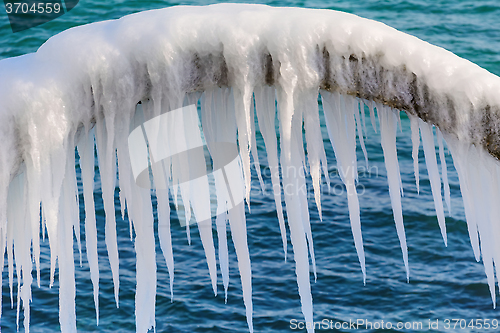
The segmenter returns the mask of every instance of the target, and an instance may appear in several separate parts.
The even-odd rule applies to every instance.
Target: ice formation
[[[94,148],[97,152],[106,220],[105,237],[118,305],[119,278],[114,196],[116,175],[118,174],[122,216],[127,214],[134,232],[137,261],[136,317],[137,333],[155,326],[156,267],[153,228],[154,222],[150,190],[138,186],[131,161],[141,158],[150,159],[145,179],[164,183],[165,189],[157,188],[159,240],[168,267],[172,292],[174,264],[170,228],[170,196],[189,221],[191,212],[197,217],[209,215],[210,199],[207,176],[189,183],[192,162],[203,157],[196,152],[187,156],[165,154],[162,164],[152,163],[154,144],[179,151],[193,140],[208,147],[215,165],[224,163],[213,154],[219,141],[239,146],[239,157],[232,171],[231,195],[238,193],[249,204],[251,159],[258,164],[255,135],[255,114],[262,134],[272,175],[273,191],[285,255],[287,243],[285,221],[290,233],[302,310],[307,322],[314,318],[309,271],[316,273],[307,199],[299,189],[306,180],[296,172],[307,167],[314,187],[316,204],[321,218],[320,182],[327,181],[327,162],[319,127],[318,93],[321,97],[328,131],[348,197],[349,216],[363,277],[365,273],[360,211],[356,187],[356,148],[358,140],[364,153],[365,117],[359,105],[369,105],[371,122],[375,127],[377,110],[392,208],[408,277],[409,269],[401,202],[403,194],[396,147],[396,133],[400,110],[405,110],[411,120],[415,176],[418,188],[418,154],[421,136],[437,217],[445,244],[446,233],[441,185],[449,212],[450,202],[442,139],[446,140],[459,176],[471,244],[477,261],[482,257],[492,298],[495,305],[495,271],[500,266],[499,180],[500,132],[500,79],[462,58],[377,22],[335,11],[227,4],[203,7],[176,7],[134,14],[119,19],[72,28],[51,38],[35,53],[0,61],[0,247],[7,256],[11,296],[15,269],[17,280],[17,310],[24,309],[24,326],[28,332],[33,268],[40,284],[40,235],[49,235],[52,285],[58,261],[60,321],[62,332],[76,332],[73,232],[81,252],[78,206],[85,204],[85,246],[91,272],[97,321],[99,317],[99,271],[97,263],[97,236],[93,196]],[[221,176],[214,173],[218,216],[198,223],[215,294],[217,277],[216,254],[211,232],[213,219],[218,235],[219,261],[226,294],[228,282],[228,255],[225,234],[228,221],[236,251],[249,330],[252,331],[251,269],[247,241],[244,204],[235,205]],[[180,114],[174,125],[147,129],[149,140],[141,156],[130,154],[129,133],[141,123],[200,100],[202,133],[186,125],[187,114]],[[84,203],[78,203],[75,168],[75,145],[79,151]],[[153,133],[180,133],[163,142],[155,141]],[[441,171],[436,157],[434,127],[437,134]],[[276,102],[279,125],[279,142],[275,130]],[[304,126],[307,150],[305,154],[302,132]],[[284,219],[282,198],[288,215]]]

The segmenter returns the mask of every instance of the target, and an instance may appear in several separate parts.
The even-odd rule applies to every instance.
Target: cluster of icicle
[[[137,332],[145,332],[155,325],[156,265],[153,210],[150,190],[138,187],[132,173],[128,139],[138,108],[146,120],[199,101],[205,143],[226,142],[238,145],[241,158],[241,188],[249,205],[252,157],[259,174],[255,129],[255,114],[264,139],[268,163],[271,168],[277,215],[286,254],[287,238],[282,203],[284,198],[303,315],[308,323],[314,319],[310,282],[310,261],[315,277],[316,272],[308,206],[305,194],[299,190],[306,180],[284,171],[305,168],[312,178],[317,208],[321,217],[320,183],[323,175],[328,182],[327,162],[320,129],[318,93],[321,97],[326,123],[339,170],[357,170],[356,149],[358,140],[368,162],[364,143],[366,130],[363,102],[369,106],[372,125],[378,116],[392,207],[408,279],[409,269],[401,202],[403,192],[398,163],[396,140],[399,112],[381,102],[397,95],[403,103],[431,97],[435,108],[428,118],[444,131],[436,127],[441,173],[437,163],[432,125],[410,113],[416,181],[418,189],[418,150],[421,137],[439,225],[446,244],[445,216],[441,188],[449,211],[450,197],[443,146],[444,136],[458,171],[472,246],[477,260],[482,256],[492,298],[495,305],[494,267],[500,266],[499,180],[499,163],[473,140],[481,131],[473,117],[477,100],[499,106],[496,77],[450,53],[381,24],[344,13],[244,5],[218,5],[205,8],[179,7],[130,15],[122,19],[73,28],[50,39],[36,53],[0,61],[0,248],[7,253],[11,298],[15,269],[17,278],[17,310],[24,309],[24,327],[28,332],[33,266],[40,286],[40,236],[47,234],[50,245],[50,286],[54,283],[56,260],[59,268],[59,313],[62,332],[76,332],[73,233],[81,253],[79,207],[75,161],[75,145],[79,154],[85,213],[85,245],[93,285],[97,322],[99,318],[99,275],[94,197],[94,153],[97,148],[106,223],[105,238],[118,306],[119,268],[115,214],[115,182],[118,177],[122,217],[129,219],[137,256],[136,320]],[[252,332],[251,270],[243,204],[228,210],[226,200],[217,202],[219,215],[199,229],[213,288],[217,294],[217,263],[211,225],[215,222],[218,235],[219,263],[226,296],[228,285],[227,221],[236,251],[249,329]],[[172,161],[165,170],[151,170],[152,176],[170,182],[172,192],[157,190],[159,240],[170,276],[170,289],[173,294],[174,264],[170,228],[170,198],[180,195],[187,214],[209,204],[210,197],[205,190],[177,186],[178,172]],[[365,262],[355,172],[340,172],[348,195],[349,217],[364,280]],[[364,84],[378,94],[379,103],[351,96]],[[369,74],[360,59],[369,59],[384,70]],[[402,77],[409,72],[419,79],[411,92]],[[363,72],[368,75],[363,82],[356,82],[350,74]],[[389,73],[379,86],[368,80]],[[275,130],[276,111],[279,125],[279,142]],[[307,155],[302,137],[305,128]],[[480,81],[471,85],[470,76]]]

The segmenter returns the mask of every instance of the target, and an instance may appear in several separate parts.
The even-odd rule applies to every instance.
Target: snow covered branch
[[[74,150],[78,146],[85,207],[86,249],[91,271],[97,318],[99,282],[93,190],[94,138],[96,142],[106,218],[106,242],[113,275],[117,305],[119,285],[114,196],[116,176],[118,172],[122,215],[129,218],[136,233],[137,275],[136,316],[138,333],[155,326],[156,267],[150,190],[139,187],[133,174],[129,133],[142,123],[137,121],[139,113],[146,122],[170,111],[200,102],[202,131],[214,163],[224,165],[214,153],[216,143],[238,144],[240,159],[234,172],[241,194],[249,205],[251,156],[258,165],[255,137],[255,112],[265,142],[269,165],[276,169],[276,209],[286,253],[286,228],[282,210],[279,169],[309,167],[321,216],[320,184],[323,172],[327,181],[327,162],[320,131],[318,93],[322,99],[321,103],[339,169],[356,170],[356,140],[364,148],[364,102],[370,107],[373,123],[377,109],[394,218],[409,279],[408,259],[401,203],[402,188],[396,149],[396,128],[399,114],[392,109],[405,110],[411,119],[414,150],[418,149],[421,134],[439,225],[446,244],[441,180],[444,185],[445,200],[449,205],[449,190],[445,171],[439,176],[432,125],[436,126],[442,164],[442,136],[448,142],[459,175],[469,231],[476,259],[483,258],[492,298],[495,305],[494,263],[500,265],[500,225],[498,221],[500,134],[500,78],[449,52],[374,21],[335,11],[229,4],[200,7],[176,7],[133,14],[120,19],[75,27],[50,38],[36,53],[0,61],[0,248],[8,253],[9,272],[14,271],[13,258],[22,292],[19,296],[25,310],[25,328],[29,327],[32,260],[40,280],[40,234],[48,231],[51,253],[51,284],[54,278],[55,264],[59,262],[61,330],[65,332],[76,332],[73,231],[80,247],[79,212]],[[219,257],[225,289],[228,281],[227,263],[226,220],[230,226],[238,259],[249,328],[252,332],[251,262],[248,253],[244,205],[234,205],[222,191],[224,179],[215,179],[218,203],[216,224],[219,235]],[[306,321],[312,321],[313,313],[308,260],[316,271],[307,200],[299,191],[283,192],[303,312]],[[205,176],[193,187],[182,185],[179,179],[190,176],[188,166],[199,157],[171,155],[162,168],[150,167],[154,181],[162,180],[180,192],[187,214],[206,215],[209,179]],[[342,174],[347,191],[352,231],[362,271],[366,274],[358,197],[355,189],[356,175]],[[169,268],[171,291],[173,280],[173,260],[170,227],[169,191],[157,191],[161,247]],[[156,136],[181,129],[180,135],[161,143],[175,152],[202,134],[190,129],[185,113],[176,122],[156,129]],[[211,228],[199,228],[215,293],[217,272]],[[304,179],[281,172],[281,186],[299,189]],[[279,142],[275,130],[275,101],[278,106]],[[306,130],[307,156],[302,141],[302,125]],[[148,131],[148,150],[153,143]]]

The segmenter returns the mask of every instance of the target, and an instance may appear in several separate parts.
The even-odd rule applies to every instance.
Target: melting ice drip
[[[255,133],[255,113],[263,136],[272,177],[277,215],[286,254],[287,241],[280,186],[289,190],[283,192],[301,302],[305,321],[312,321],[313,311],[310,283],[310,262],[315,276],[316,272],[307,200],[299,189],[306,179],[292,176],[285,170],[306,168],[311,176],[318,209],[321,217],[320,181],[327,176],[327,162],[320,131],[317,96],[321,96],[329,136],[335,152],[339,170],[356,170],[356,148],[358,140],[364,153],[365,116],[358,106],[368,104],[373,125],[377,111],[393,212],[408,277],[409,268],[401,204],[402,189],[396,146],[397,110],[405,110],[411,120],[415,175],[418,187],[418,151],[421,137],[439,225],[445,244],[446,236],[441,189],[443,183],[446,205],[450,206],[443,141],[449,146],[458,172],[471,243],[477,260],[483,260],[493,302],[495,306],[495,271],[500,264],[499,182],[500,130],[500,78],[446,51],[378,23],[351,15],[332,11],[270,7],[257,5],[215,5],[207,7],[178,7],[130,15],[125,18],[73,28],[49,39],[36,53],[0,61],[0,136],[0,248],[7,253],[11,296],[15,268],[18,281],[17,310],[22,300],[25,329],[29,324],[33,261],[40,285],[40,234],[48,234],[51,258],[50,285],[54,282],[56,259],[59,266],[59,311],[62,332],[76,332],[73,232],[81,250],[74,148],[79,151],[85,210],[86,249],[93,283],[97,322],[99,317],[99,277],[93,183],[95,146],[97,150],[106,220],[105,237],[117,301],[119,288],[118,259],[114,197],[116,174],[119,179],[121,213],[127,214],[135,235],[137,262],[136,319],[138,333],[155,326],[156,265],[150,190],[139,187],[134,178],[128,138],[139,101],[146,121],[200,100],[202,129],[209,151],[214,142],[226,142],[239,147],[239,186],[249,204],[251,157],[258,166]],[[225,290],[228,284],[226,220],[229,224],[237,256],[249,329],[252,332],[251,270],[243,205],[231,210],[218,184],[216,228],[219,236],[219,259]],[[173,157],[161,171],[151,162],[151,176],[155,182],[170,182],[181,197],[185,207],[193,207],[194,213],[209,206],[210,196],[202,184],[194,191],[188,186],[175,186],[187,171],[176,162],[180,155],[166,154]],[[174,260],[170,232],[169,191],[157,191],[159,242],[168,267],[172,292]],[[357,253],[365,278],[365,263],[355,173],[340,172],[347,191],[349,214]],[[215,293],[217,279],[215,251],[210,228],[199,228]],[[192,136],[176,136],[177,142],[164,142],[166,149],[175,150],[174,145],[186,146],[198,133]],[[440,175],[434,146],[433,125],[439,142]],[[174,133],[178,128],[158,128],[158,133]],[[279,122],[279,143],[275,131],[276,109]],[[307,154],[301,137],[304,126]],[[214,165],[220,162],[212,155]]]

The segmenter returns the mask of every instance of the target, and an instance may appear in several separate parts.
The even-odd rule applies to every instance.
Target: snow
[[[121,19],[72,28],[49,39],[36,53],[0,61],[0,250],[6,252],[12,306],[15,270],[17,281],[17,311],[24,310],[24,326],[28,331],[29,323],[33,262],[40,286],[40,233],[47,232],[50,245],[50,286],[54,284],[55,268],[59,266],[60,320],[62,332],[76,332],[73,233],[81,254],[78,206],[85,205],[85,245],[91,273],[97,325],[99,321],[99,275],[96,222],[93,192],[94,154],[97,150],[106,220],[105,239],[118,307],[119,266],[114,197],[117,176],[122,217],[128,217],[137,257],[136,321],[138,333],[155,327],[156,264],[151,186],[157,197],[159,243],[168,268],[171,296],[173,302],[174,260],[170,228],[170,199],[184,221],[189,243],[192,224],[196,224],[202,241],[213,291],[217,295],[217,256],[211,229],[215,227],[218,237],[218,254],[226,300],[229,281],[227,222],[236,251],[249,330],[253,332],[252,273],[247,237],[245,201],[250,211],[251,163],[255,166],[262,187],[255,121],[263,137],[272,181],[277,217],[286,261],[288,224],[303,315],[308,322],[314,318],[309,272],[317,276],[308,202],[303,190],[309,173],[320,219],[324,218],[321,207],[321,182],[329,182],[327,161],[320,129],[319,95],[341,178],[346,188],[351,227],[364,281],[366,277],[360,206],[356,189],[358,140],[367,165],[365,104],[369,107],[371,123],[377,133],[375,107],[378,117],[391,203],[408,279],[410,274],[401,203],[403,192],[397,154],[396,135],[400,109],[405,110],[411,121],[412,153],[417,192],[420,188],[418,155],[421,137],[438,223],[446,245],[446,230],[441,184],[450,215],[450,195],[443,139],[451,153],[458,173],[471,243],[477,261],[482,257],[492,300],[495,305],[495,271],[500,265],[500,225],[497,220],[500,189],[497,138],[500,78],[447,51],[390,28],[383,24],[336,11],[270,7],[259,5],[218,4],[205,7],[181,6],[129,15]],[[77,201],[74,146],[79,150],[84,203]],[[213,164],[213,172],[205,173],[206,151]],[[441,173],[438,168],[434,130],[437,136]],[[279,142],[275,128],[276,111],[279,128]]]

